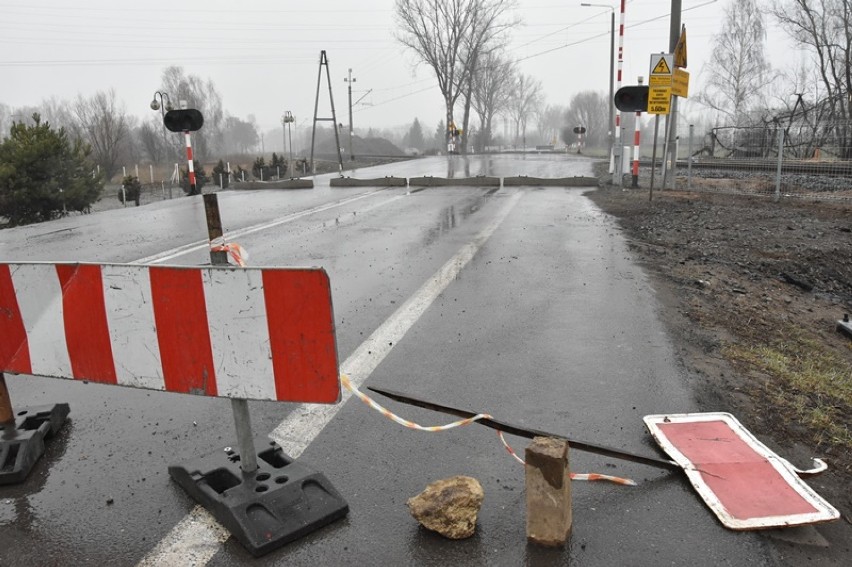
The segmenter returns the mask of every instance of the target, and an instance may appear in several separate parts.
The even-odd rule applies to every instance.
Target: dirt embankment
[[[802,468],[810,465],[809,457],[825,457],[830,470],[819,480],[820,490],[852,524],[852,498],[849,488],[852,477],[852,340],[837,332],[837,321],[852,310],[852,202],[785,199],[776,204],[770,198],[706,193],[656,192],[650,203],[648,190],[624,190],[607,186],[588,194],[597,205],[617,218],[637,256],[654,279],[663,307],[663,316],[676,344],[688,375],[694,383],[702,411],[729,411],[776,451]]]

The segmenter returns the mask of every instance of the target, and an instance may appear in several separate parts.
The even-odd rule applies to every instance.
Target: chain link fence
[[[798,124],[772,124],[756,127],[725,127],[715,128],[702,136],[696,134],[690,125],[686,148],[681,144],[679,151],[677,189],[768,195],[777,199],[787,197],[852,200],[852,121],[812,125]]]

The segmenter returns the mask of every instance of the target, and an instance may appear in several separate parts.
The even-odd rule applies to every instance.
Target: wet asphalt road
[[[370,372],[365,383],[491,414],[500,419],[637,452],[657,454],[640,418],[647,414],[696,410],[684,371],[676,366],[670,341],[657,317],[654,293],[612,220],[596,209],[579,188],[328,188],[328,176],[320,176],[315,190],[223,192],[218,197],[224,226],[250,254],[250,265],[323,265],[331,279],[341,364],[456,254],[504,216],[471,259]],[[624,475],[640,482],[636,488],[574,482],[574,536],[564,550],[545,550],[525,544],[523,468],[508,456],[492,430],[476,426],[439,433],[414,432],[391,422],[351,398],[299,457],[322,471],[350,503],[348,517],[256,560],[232,538],[214,548],[207,565],[612,565],[769,565],[767,543],[756,535],[725,531],[680,475],[575,451],[571,453],[572,471]],[[67,424],[24,485],[0,487],[0,565],[138,565],[196,505],[168,476],[167,467],[235,444],[229,401],[25,376],[6,376],[14,407],[68,401],[72,410]],[[202,200],[183,198],[138,208],[121,209],[0,232],[0,255],[5,262],[31,260],[208,264]],[[409,515],[404,502],[432,481],[458,474],[474,476],[483,484],[485,499],[474,538],[452,542],[423,530]],[[469,158],[469,174],[556,176],[590,175],[592,162],[574,156]],[[447,158],[431,158],[354,172],[361,177],[447,175]],[[255,435],[270,433],[297,408],[292,404],[249,402]],[[428,426],[448,422],[449,417],[388,402],[388,408]],[[194,542],[188,540],[181,564],[191,564]],[[464,159],[455,157],[454,175],[465,174]],[[520,453],[527,440],[508,438]]]

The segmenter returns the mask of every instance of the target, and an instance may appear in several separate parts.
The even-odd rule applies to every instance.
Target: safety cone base
[[[52,437],[61,429],[70,410],[68,403],[59,403],[51,405],[36,406],[27,408],[17,408],[15,422],[0,429],[0,485],[22,483],[45,452],[45,439]]]
[[[169,466],[169,472],[172,479],[209,512],[256,558],[346,516],[349,509],[346,502],[323,474],[287,456],[279,446],[267,438],[255,440],[255,447],[262,448],[257,452],[258,469],[252,473],[245,473],[241,470],[239,453],[236,448],[219,451],[186,464]]]

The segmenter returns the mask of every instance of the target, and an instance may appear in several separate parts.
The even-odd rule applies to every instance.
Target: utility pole
[[[348,68],[348,78],[344,78],[344,81],[348,83],[348,92],[349,114],[349,150],[350,158],[353,162],[355,158],[353,151],[353,114],[352,91],[352,84],[358,79],[352,78],[352,69]]]
[[[316,137],[316,123],[319,121],[331,121],[334,132],[336,150],[338,157],[339,174],[343,177],[343,168],[339,136],[338,124],[336,118],[328,60],[325,50],[321,50],[318,77],[313,124],[310,165],[312,173],[316,173],[314,158],[314,153]],[[324,66],[326,73],[326,80],[328,84],[329,98],[331,109],[331,117],[318,117],[318,109],[322,72]]]
[[[674,187],[674,179],[676,171],[677,147],[677,119],[678,97],[673,96],[671,103],[671,110],[670,114],[667,118],[668,124],[667,133],[668,151],[663,163],[664,171],[668,171],[668,165],[670,162],[671,172],[671,177]],[[670,31],[670,46],[669,53],[674,53],[676,49],[681,33],[682,26],[681,22],[682,0],[671,0]]]

